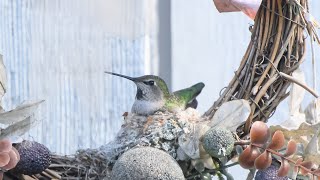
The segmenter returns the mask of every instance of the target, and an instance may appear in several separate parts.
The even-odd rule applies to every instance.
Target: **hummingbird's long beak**
[[[136,80],[136,78],[131,77],[120,74],[115,73],[111,72],[105,71],[105,73],[117,76],[125,78],[135,82]]]

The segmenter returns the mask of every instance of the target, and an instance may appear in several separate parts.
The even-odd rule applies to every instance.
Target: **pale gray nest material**
[[[195,109],[188,108],[187,110],[179,113],[158,112],[151,116],[146,117],[144,116],[138,116],[133,114],[129,114],[125,119],[125,121],[115,139],[115,140],[101,147],[100,146],[100,151],[106,152],[106,157],[109,165],[113,165],[120,155],[129,149],[136,146],[151,146],[156,148],[161,149],[169,153],[173,158],[177,158],[178,139],[181,135],[189,133],[194,126],[195,122],[200,121],[200,115]]]
[[[74,156],[67,156],[69,157],[55,155],[52,159],[53,163],[49,169],[53,170],[65,177],[69,177],[80,178],[84,177],[94,179],[111,179],[111,169],[121,155],[125,152],[135,147],[150,146],[168,152],[173,158],[178,159],[178,154],[186,155],[186,159],[190,158],[181,149],[180,142],[183,142],[183,146],[187,146],[192,142],[191,147],[198,147],[199,141],[194,141],[194,138],[198,139],[198,136],[194,134],[199,124],[205,124],[198,121],[202,121],[200,114],[195,110],[190,108],[179,113],[159,112],[147,117],[130,114],[124,118],[124,122],[114,140],[107,144],[97,149],[88,149],[78,150]]]

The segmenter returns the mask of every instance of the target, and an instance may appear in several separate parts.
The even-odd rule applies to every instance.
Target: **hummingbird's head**
[[[128,79],[132,81],[136,84],[137,88],[136,98],[137,100],[150,101],[158,101],[162,100],[170,95],[166,84],[164,80],[157,76],[151,75],[147,75],[139,77],[131,77],[115,73],[109,72],[104,72],[106,73],[121,77]]]

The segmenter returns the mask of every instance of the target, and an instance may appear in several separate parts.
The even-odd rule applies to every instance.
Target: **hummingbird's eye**
[[[152,80],[148,81],[145,81],[144,84],[152,86],[156,83]]]

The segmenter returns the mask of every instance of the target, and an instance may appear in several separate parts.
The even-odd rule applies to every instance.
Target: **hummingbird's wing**
[[[173,92],[173,94],[178,100],[180,102],[184,105],[185,108],[189,107],[196,108],[198,103],[197,102],[196,98],[201,92],[205,85],[203,84],[205,83],[200,82],[188,88],[182,89],[178,91]]]

